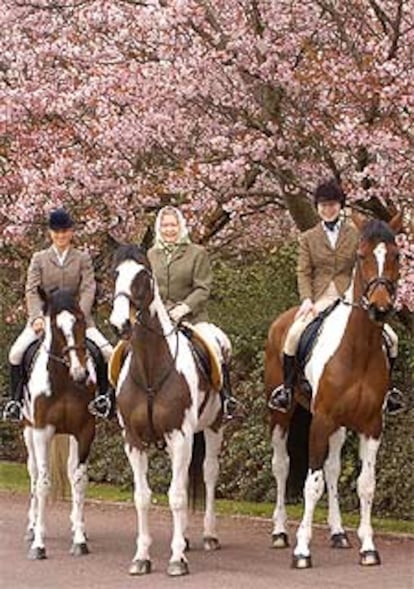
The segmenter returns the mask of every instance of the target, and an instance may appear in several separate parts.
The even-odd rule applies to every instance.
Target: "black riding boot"
[[[391,415],[397,414],[403,410],[405,406],[403,395],[402,391],[395,387],[392,387],[387,393],[385,399],[384,406],[385,412]],[[389,370],[390,380],[391,382],[392,372],[395,364],[396,358],[391,357],[389,360],[390,365]]]
[[[229,369],[227,363],[222,363],[221,367],[223,376],[223,385],[220,391],[221,401],[222,399],[223,415],[223,420],[226,421],[232,420],[235,416],[234,414],[238,404],[237,400],[232,396],[230,377]]]
[[[296,377],[296,361],[294,356],[283,354],[283,374],[284,382],[273,390],[270,395],[268,403],[268,407],[273,410],[277,410],[281,412],[285,412],[289,411],[291,405]]]
[[[9,364],[10,370],[10,377],[11,399],[6,405],[3,414],[3,420],[18,421],[23,419],[22,408],[24,386],[22,365],[17,365]]]
[[[115,392],[109,384],[108,377],[108,372],[107,365],[104,359],[101,351],[95,343],[88,339],[87,348],[92,354],[96,370],[97,382],[96,397],[88,404],[88,409],[91,414],[97,417],[110,418],[114,415],[115,407]]]

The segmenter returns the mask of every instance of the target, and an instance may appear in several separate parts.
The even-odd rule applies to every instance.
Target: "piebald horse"
[[[46,550],[44,541],[46,500],[51,487],[51,473],[49,464],[51,441],[55,434],[70,434],[67,473],[71,488],[72,508],[70,517],[73,537],[71,553],[76,556],[88,553],[83,512],[87,481],[87,460],[95,433],[95,420],[86,407],[94,396],[96,377],[93,363],[86,348],[86,324],[84,316],[74,296],[69,291],[62,289],[53,292],[46,300],[46,324],[44,338],[34,359],[25,389],[24,404],[24,438],[28,453],[27,464],[30,478],[31,496],[28,518],[27,538],[31,541],[28,557],[34,560],[46,559]]]
[[[401,230],[401,215],[397,214],[388,224],[377,220],[363,222],[357,218],[353,219],[361,233],[352,283],[348,291],[324,322],[317,342],[304,367],[304,375],[312,389],[311,411],[312,415],[309,436],[309,468],[304,489],[304,515],[297,532],[297,542],[294,550],[292,564],[293,568],[308,568],[312,566],[310,548],[313,514],[316,505],[323,493],[326,481],[329,504],[328,520],[333,547],[346,548],[349,544],[343,528],[339,509],[337,484],[340,472],[340,453],[345,440],[345,430],[349,429],[359,433],[361,469],[357,484],[357,490],[360,502],[360,524],[358,530],[360,542],[360,564],[365,565],[380,565],[380,558],[374,543],[371,522],[371,512],[375,487],[375,466],[383,424],[383,403],[389,384],[389,367],[383,336],[384,323],[394,310],[394,302],[399,272],[399,254],[394,232]],[[273,452],[272,469],[277,482],[277,499],[273,517],[273,547],[287,547],[285,499],[285,490],[289,467],[287,444],[289,428],[296,405],[296,400],[287,414],[270,410]],[[284,339],[297,310],[293,308],[280,315],[270,327],[266,347],[265,372],[265,388],[267,396],[283,379],[281,362]],[[294,392],[300,397],[300,383]]]
[[[116,393],[118,418],[123,432],[125,450],[133,471],[135,504],[138,518],[138,530],[135,555],[128,572],[132,575],[143,575],[151,572],[150,548],[151,539],[148,521],[151,493],[147,478],[148,464],[147,451],[150,444],[165,445],[171,461],[172,475],[168,496],[173,518],[173,532],[171,544],[171,555],[167,571],[170,576],[180,576],[188,573],[188,562],[185,554],[188,501],[189,470],[195,434],[203,431],[205,440],[205,457],[202,465],[206,494],[206,506],[203,537],[205,550],[219,549],[214,508],[215,488],[219,470],[218,456],[222,440],[222,411],[220,397],[205,371],[196,359],[189,340],[171,320],[160,297],[156,280],[144,250],[136,246],[126,245],[120,247],[115,255],[115,291],[110,322],[120,333],[129,337],[129,353],[120,372]],[[197,331],[202,332],[221,361],[228,361],[231,351],[230,341],[219,328],[209,323],[198,323]]]

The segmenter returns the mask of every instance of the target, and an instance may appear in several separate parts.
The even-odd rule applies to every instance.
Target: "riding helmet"
[[[55,210],[50,213],[49,218],[48,225],[50,229],[55,231],[60,230],[68,229],[73,227],[74,223],[71,217],[67,211],[63,207]]]
[[[333,179],[326,180],[320,183],[316,188],[314,194],[314,202],[315,206],[319,203],[329,201],[335,201],[339,202],[342,209],[345,204],[345,195],[341,187],[335,178],[331,178]]]

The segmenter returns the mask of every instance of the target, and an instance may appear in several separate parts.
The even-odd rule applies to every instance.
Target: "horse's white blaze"
[[[277,496],[276,503],[272,518],[273,522],[273,535],[286,533],[286,526],[287,516],[285,504],[286,483],[288,477],[290,460],[287,450],[287,436],[278,424],[272,432],[272,445],[273,449],[272,464],[272,471],[276,480],[277,488]]]
[[[133,260],[125,260],[118,266],[117,271],[118,273],[115,284],[114,298],[112,312],[110,318],[110,323],[120,330],[121,330],[126,321],[128,321],[130,317],[130,303],[127,297],[131,295],[131,285],[137,274],[139,272],[145,269],[144,265],[139,264]],[[123,292],[126,296],[116,296],[118,295],[122,295]]]
[[[312,352],[311,357],[305,368],[305,375],[312,387],[314,397],[317,393],[320,379],[327,363],[336,352],[340,345],[352,310],[352,306],[340,303],[324,321],[319,338]]]
[[[76,317],[67,310],[62,310],[56,317],[56,326],[62,331],[69,349],[69,372],[74,381],[79,381],[84,380],[86,376],[86,368],[81,363],[79,359],[75,348],[76,344],[74,334],[74,328],[76,321]]]
[[[380,277],[382,276],[384,272],[387,249],[386,244],[382,242],[377,245],[373,251],[374,254],[377,260],[378,268],[378,276]]]

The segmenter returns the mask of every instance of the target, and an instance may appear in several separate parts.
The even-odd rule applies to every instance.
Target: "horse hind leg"
[[[223,430],[221,429],[217,432],[207,428],[204,432],[205,438],[205,456],[203,466],[203,473],[206,492],[206,501],[204,519],[203,542],[204,549],[208,551],[216,550],[220,548],[220,544],[218,538],[216,528],[215,499],[215,492],[219,471],[219,462],[218,458],[223,438]]]
[[[125,444],[125,450],[133,472],[134,484],[134,500],[137,513],[138,526],[138,530],[136,542],[136,551],[129,569],[129,575],[142,575],[151,573],[151,563],[149,550],[152,542],[149,530],[148,513],[151,501],[151,490],[149,486],[147,478],[148,466],[148,458],[146,452],[140,451],[136,448],[132,448],[127,444]]]
[[[365,566],[378,565],[381,563],[379,554],[374,544],[373,537],[373,530],[371,524],[371,512],[376,483],[375,478],[375,473],[376,457],[380,444],[380,440],[360,435],[360,458],[362,462],[361,472],[357,482],[357,490],[360,501],[360,524],[358,530],[358,536],[361,542],[360,555],[360,564]]]
[[[35,459],[37,467],[38,475],[36,483],[36,496],[37,510],[34,531],[33,541],[29,550],[28,558],[32,560],[41,560],[46,558],[46,550],[44,542],[45,522],[45,514],[46,500],[51,486],[48,460],[49,456],[49,448],[50,442],[54,434],[54,428],[50,425],[42,429],[33,428],[32,436]]]
[[[346,533],[343,528],[338,497],[338,482],[340,474],[341,462],[340,463],[341,452],[346,436],[346,432],[345,428],[341,427],[329,438],[329,451],[327,459],[324,466],[324,471],[328,495],[328,522],[331,533],[331,546],[334,548],[350,548],[351,546]]]
[[[88,481],[87,466],[87,462],[80,462],[79,455],[79,445],[74,436],[70,436],[69,445],[69,453],[67,465],[67,472],[71,488],[72,504],[70,517],[72,533],[72,545],[70,551],[72,555],[77,556],[88,554],[89,552],[85,530],[84,513],[84,505]]]
[[[289,465],[290,461],[287,449],[287,433],[277,424],[273,430],[272,437],[273,456],[272,457],[272,471],[276,480],[277,492],[276,503],[272,518],[273,522],[272,539],[272,548],[284,548],[289,545],[286,524],[287,518],[285,502],[286,490],[286,486],[289,470]]]
[[[28,426],[24,428],[23,436],[27,450],[27,466],[30,482],[30,500],[28,514],[28,523],[24,539],[31,543],[34,539],[34,531],[37,514],[37,498],[36,489],[38,473],[35,457],[35,452],[33,442],[33,428]]]

